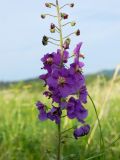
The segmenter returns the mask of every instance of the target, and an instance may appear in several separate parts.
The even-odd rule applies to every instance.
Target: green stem
[[[61,56],[63,56],[63,41],[62,28],[61,20],[60,9],[58,0],[56,0],[56,5],[57,11],[58,23],[60,35],[60,44],[61,52]]]
[[[72,127],[60,133],[62,134],[66,133],[66,132],[71,130],[75,128],[76,127]]]
[[[69,5],[70,4],[66,4],[64,5],[59,9],[65,8],[64,7]]]
[[[50,16],[56,18],[57,18],[57,16],[49,14],[45,14],[43,15]]]
[[[63,27],[71,23],[72,22],[68,22],[64,24],[61,26]]]
[[[103,138],[101,125],[97,111],[95,104],[93,100],[89,94],[88,95],[88,96],[92,103],[95,111],[98,122],[99,127],[100,131],[100,138],[101,136],[100,141],[100,147],[101,151],[104,151],[105,147],[104,143],[104,139]],[[101,142],[102,140],[102,144],[101,146]]]
[[[62,38],[65,39],[69,37],[74,34],[76,33],[74,32],[73,32],[68,35]]]
[[[61,160],[61,124],[62,123],[58,124],[58,149],[57,160]]]

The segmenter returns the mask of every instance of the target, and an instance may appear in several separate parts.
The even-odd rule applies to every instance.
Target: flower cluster
[[[74,59],[72,63],[68,66],[68,64],[67,63],[70,57],[69,53],[66,49],[65,47],[63,51],[62,52],[59,48],[57,51],[50,54],[49,53],[45,55],[44,56],[41,60],[43,64],[43,68],[42,69],[46,70],[46,74],[44,74],[40,75],[40,80],[41,78],[44,82],[47,89],[43,94],[48,98],[53,100],[52,101],[51,106],[47,106],[42,103],[43,102],[37,101],[36,105],[39,111],[39,120],[44,121],[48,119],[55,122],[57,124],[61,123],[62,114],[64,113],[70,119],[75,119],[79,121],[82,125],[83,126],[79,128],[75,128],[73,136],[77,139],[77,138],[88,134],[90,129],[89,124],[88,126],[85,122],[85,118],[87,117],[88,113],[87,109],[82,105],[86,103],[87,103],[87,91],[85,81],[85,79],[82,73],[82,68],[85,64],[79,60],[82,56],[81,52],[80,54],[80,48],[81,50],[82,43],[78,43],[73,52]],[[52,24],[51,29],[55,28]],[[46,37],[43,39],[46,40]]]

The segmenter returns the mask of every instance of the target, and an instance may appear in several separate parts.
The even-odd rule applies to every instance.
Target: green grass
[[[40,122],[37,117],[38,113],[34,103],[38,100],[42,100],[46,104],[50,105],[49,101],[45,98],[42,94],[43,89],[42,84],[37,81],[33,82],[31,81],[27,83],[22,82],[13,84],[1,89],[0,94],[0,160],[55,160],[56,153],[57,139],[57,128],[55,124],[49,121],[44,122]],[[105,106],[104,115],[101,121],[102,131],[105,143],[105,147],[109,146],[114,140],[114,139],[118,137],[120,133],[120,89],[119,82],[114,84],[114,87],[111,93],[111,96],[108,102]],[[69,133],[69,138],[65,139],[63,145],[62,157],[67,160],[84,160],[90,157],[99,153],[100,151],[99,141],[100,137],[99,131],[99,127],[98,127],[92,140],[88,148],[86,150],[86,146],[89,136],[89,135],[78,140],[72,139],[72,129]],[[88,90],[90,94],[95,102],[98,111],[99,113],[101,109],[107,92],[109,88],[109,82],[106,81],[106,79],[98,77],[93,83],[88,83]],[[120,142],[118,141],[110,147],[105,153],[105,160],[120,160]],[[92,105],[89,99],[86,107],[89,111],[89,115],[87,121],[93,129],[96,118],[95,112]],[[77,122],[73,122],[65,118],[62,123],[63,131],[72,126]],[[103,158],[98,157],[93,160],[102,160]]]

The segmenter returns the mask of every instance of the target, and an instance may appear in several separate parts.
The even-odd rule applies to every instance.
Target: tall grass
[[[41,94],[42,88],[40,83],[37,82],[33,83],[30,82],[29,86],[23,83],[13,85],[8,88],[4,89],[0,91],[0,160],[54,160],[56,153],[56,137],[57,129],[56,125],[48,121],[44,122],[40,122],[37,117],[38,113],[35,106],[35,102],[39,99],[50,105],[48,100]],[[120,88],[119,81],[117,81],[112,89],[111,96],[109,100],[106,104],[104,108],[104,115],[101,120],[102,132],[104,139],[105,143],[105,147],[112,143],[115,138],[119,136],[120,132]],[[70,130],[68,135],[64,137],[63,142],[63,151],[62,151],[64,159],[69,160],[84,160],[95,155],[100,152],[99,140],[100,136],[98,127],[92,138],[90,143],[86,149],[86,144],[88,143],[89,135],[76,141],[72,136],[72,130]],[[104,101],[108,90],[109,83],[103,78],[98,77],[93,83],[89,83],[88,87],[88,91],[92,96],[97,108],[98,113],[100,113]],[[120,160],[120,144],[118,140],[105,152],[105,156],[106,160]],[[96,116],[92,105],[89,99],[86,107],[89,111],[89,115],[87,121],[91,126],[93,128],[96,120]],[[73,126],[77,122],[75,121],[73,122],[64,117],[63,124],[63,131]],[[96,156],[95,160],[99,160],[101,158]],[[109,106],[109,110],[107,110],[107,106]]]

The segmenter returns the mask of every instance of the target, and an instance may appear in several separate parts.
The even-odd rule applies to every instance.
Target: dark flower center
[[[66,79],[64,77],[60,76],[59,75],[58,82],[59,85],[64,85],[66,81]]]
[[[53,62],[53,58],[49,57],[48,59],[47,57],[46,63],[51,65]]]

